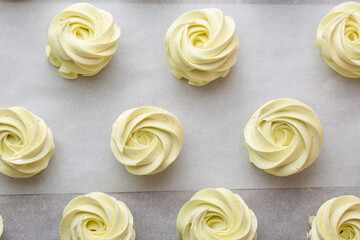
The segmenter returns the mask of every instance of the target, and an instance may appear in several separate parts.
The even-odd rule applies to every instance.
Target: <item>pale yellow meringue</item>
[[[250,161],[257,167],[277,176],[287,176],[301,171],[307,167],[315,161],[321,152],[324,133],[319,119],[311,108],[298,100],[287,98],[283,98],[268,102],[256,111],[247,124],[244,131],[245,141],[249,154]]]
[[[352,78],[360,78],[360,4],[356,2],[345,2],[332,9],[321,21],[318,27],[317,34],[317,45],[322,54],[325,61],[335,71],[344,76]]]
[[[70,201],[63,211],[63,216],[59,229],[61,240],[135,240],[135,232],[133,224],[133,217],[127,206],[122,202],[103,193],[98,192],[94,192],[81,196],[77,197]]]
[[[91,76],[97,73],[108,64],[112,56],[117,51],[117,41],[120,36],[120,28],[113,22],[113,18],[111,14],[92,5],[87,3],[77,3],[68,7],[55,17],[51,22],[48,33],[48,45],[46,49],[46,53],[53,65],[59,68],[59,74],[68,79],[76,79],[79,74],[86,76]]]
[[[189,84],[197,86],[203,86],[220,77],[224,77],[228,74],[230,69],[236,62],[239,43],[236,33],[234,20],[228,16],[224,16],[220,9],[212,8],[190,11],[177,18],[167,31],[165,38],[165,42],[167,50],[167,56],[171,70],[177,78],[185,78],[189,80]]]
[[[3,220],[1,214],[0,217],[0,238],[2,236],[4,225],[3,224]]]
[[[162,171],[170,165],[177,157],[182,147],[184,140],[184,130],[179,120],[174,115],[163,109],[149,106],[145,106],[128,110],[120,115],[113,125],[111,137],[111,148],[114,155],[118,161],[125,165],[126,169],[131,173],[137,175],[145,175],[154,174]]]
[[[342,196],[328,200],[318,209],[317,215],[309,218],[311,229],[307,236],[308,239],[313,240],[356,240],[360,239],[360,198],[354,196],[349,195],[345,196]]]
[[[237,194],[233,194],[230,190],[222,188],[218,188],[216,189],[204,189],[195,194],[181,209],[178,215],[176,227],[177,229],[177,238],[180,240],[257,240],[257,219],[253,211],[249,208],[241,197]]]
[[[24,178],[33,176],[46,168],[54,152],[55,146],[51,130],[46,125],[44,121],[40,118],[24,108],[20,107],[13,107],[6,109],[0,109],[0,172],[8,176],[16,178]]]

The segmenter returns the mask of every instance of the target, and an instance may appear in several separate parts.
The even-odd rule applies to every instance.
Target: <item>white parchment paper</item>
[[[13,179],[0,174],[0,194],[71,193],[97,191],[111,192],[187,190],[196,190],[207,187],[222,187],[237,189],[359,186],[360,182],[360,120],[360,80],[344,78],[330,69],[323,60],[316,46],[315,34],[319,22],[335,4],[280,4],[238,4],[234,2],[167,3],[163,2],[113,2],[97,1],[93,4],[112,13],[115,21],[121,28],[122,34],[119,40],[119,48],[108,66],[97,75],[72,81],[63,79],[49,62],[45,55],[48,27],[53,17],[72,3],[59,1],[53,2],[0,2],[0,107],[23,106],[43,118],[52,130],[56,145],[55,153],[47,169],[41,173],[29,179]],[[302,101],[314,109],[322,122],[325,133],[323,150],[317,161],[303,172],[286,178],[275,177],[256,168],[249,162],[243,136],[245,124],[256,109],[266,102],[281,97],[292,97]],[[240,44],[237,63],[225,79],[220,79],[204,87],[194,87],[174,77],[169,68],[165,53],[164,36],[167,29],[175,19],[186,11],[206,7],[218,7],[235,20]],[[129,174],[114,157],[110,148],[111,125],[124,110],[144,105],[154,105],[168,110],[179,118],[185,128],[185,142],[181,153],[176,161],[164,172],[151,176],[136,176]]]

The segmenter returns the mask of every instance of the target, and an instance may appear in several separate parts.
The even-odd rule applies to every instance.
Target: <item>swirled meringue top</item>
[[[210,8],[205,9],[190,11],[177,18],[167,31],[165,38],[165,42],[167,50],[167,56],[171,70],[176,77],[189,79],[189,84],[197,86],[201,86],[205,85],[219,77],[224,77],[228,74],[230,69],[236,62],[237,54],[239,43],[236,33],[234,20],[228,16],[224,16],[220,9]]]
[[[170,165],[177,157],[182,147],[184,139],[184,130],[179,120],[174,115],[163,109],[149,106],[145,106],[128,110],[120,115],[113,125],[111,139],[111,148],[114,155],[118,161],[124,164],[130,173],[138,175],[145,175],[154,174],[162,171]]]
[[[250,161],[259,168],[264,170],[269,173],[279,176],[287,176],[301,171],[307,167],[315,161],[319,155],[322,148],[323,136],[323,129],[320,121],[312,109],[303,103],[297,100],[288,98],[283,98],[268,102],[256,111],[247,124],[244,133],[246,146],[249,153]]]
[[[3,225],[3,220],[1,214],[0,217],[0,238],[2,235],[4,226]]]
[[[106,66],[117,49],[117,41],[120,35],[120,28],[113,22],[113,18],[111,14],[103,10],[99,9],[88,3],[76,3],[66,8],[53,19],[50,25],[48,33],[48,45],[46,49],[46,53],[53,65],[60,68],[59,74],[68,79],[76,79],[80,73],[84,76],[93,76]]]
[[[135,240],[135,232],[133,224],[133,217],[127,206],[122,202],[103,193],[98,192],[94,192],[72,199],[63,211],[63,217],[59,228],[61,240]]]
[[[252,210],[250,210],[244,201],[239,195],[235,194],[228,190],[223,188],[218,188],[216,189],[204,189],[195,194],[181,209],[177,218],[177,236],[179,240],[253,240],[257,239],[257,219]]]
[[[344,76],[352,78],[360,78],[360,4],[356,2],[345,2],[332,9],[321,21],[318,27],[317,34],[317,45],[328,65],[335,71]]]
[[[316,217],[310,217],[309,221],[311,225],[311,231],[307,234],[308,239],[313,240],[356,240],[360,239],[360,199],[355,196],[347,195],[349,196],[342,196],[328,200],[321,206],[317,213]]]
[[[40,118],[24,108],[20,107],[12,107],[7,109],[0,109],[0,172],[8,176],[16,178],[22,178],[31,177],[47,167],[48,163],[54,152],[55,147],[51,130],[46,125],[44,121]]]

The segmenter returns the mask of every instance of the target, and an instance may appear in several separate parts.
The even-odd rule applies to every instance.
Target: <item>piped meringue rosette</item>
[[[352,78],[360,78],[360,4],[356,2],[345,2],[332,9],[321,21],[317,30],[317,45],[327,64],[335,71],[344,76]]]
[[[203,86],[220,77],[224,77],[228,74],[230,69],[236,62],[237,54],[239,43],[236,33],[234,20],[228,16],[224,16],[220,9],[212,8],[190,11],[177,18],[167,31],[165,38],[165,42],[167,50],[167,56],[171,70],[177,78],[185,78],[189,80],[189,84],[197,86]]]
[[[149,106],[145,106],[128,110],[121,114],[113,124],[111,138],[111,148],[114,155],[118,161],[125,165],[126,169],[131,173],[137,175],[145,175],[154,174],[162,171],[170,165],[177,157],[182,147],[184,140],[184,130],[179,120],[174,115],[163,109]]]
[[[92,5],[87,3],[76,3],[66,8],[53,19],[48,30],[48,45],[46,49],[46,53],[53,65],[59,68],[59,74],[68,79],[76,79],[79,74],[86,76],[91,76],[97,73],[108,64],[112,56],[117,51],[117,41],[120,36],[120,28],[113,22],[113,18],[111,14]]]
[[[61,240],[135,240],[135,232],[133,222],[133,217],[127,206],[122,202],[103,193],[98,192],[94,192],[81,196],[77,197],[70,201],[63,211],[63,216],[59,229]]]
[[[178,215],[176,227],[177,229],[177,239],[182,240],[257,240],[257,219],[252,210],[250,210],[244,201],[238,194],[234,194],[229,190],[222,188],[218,188],[216,189],[204,189],[195,194],[181,209]]]
[[[311,108],[298,100],[287,98],[283,98],[268,102],[261,107],[255,112],[246,125],[244,133],[246,146],[248,150],[250,161],[257,167],[277,176],[287,176],[301,171],[307,167],[315,161],[321,152],[324,133],[319,119]]]
[[[44,121],[40,118],[24,108],[20,107],[13,107],[5,109],[0,109],[0,172],[8,176],[16,178],[24,178],[33,176],[46,168],[54,152],[55,146],[51,130],[46,125]]]
[[[360,240],[360,199],[355,196],[348,195],[346,196],[342,196],[328,200],[318,209],[317,215],[309,218],[311,229],[307,236],[311,240]]]

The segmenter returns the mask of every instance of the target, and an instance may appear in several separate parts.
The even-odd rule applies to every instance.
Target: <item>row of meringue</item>
[[[191,11],[178,18],[170,27],[165,36],[165,40],[170,67],[176,77],[189,79],[189,83],[198,86],[204,85],[220,77],[225,77],[235,63],[239,43],[235,31],[235,24],[232,18],[224,15],[220,9],[203,9],[196,11]],[[59,68],[59,74],[68,79],[75,79],[80,74],[84,76],[93,76],[108,64],[117,49],[117,42],[121,32],[119,26],[115,24],[111,14],[88,3],[78,3],[69,6],[56,16],[51,22],[48,33],[48,45],[45,52],[53,65]]]
[[[256,240],[258,224],[256,216],[241,197],[224,188],[213,189],[209,188],[197,192],[188,202],[183,205],[178,214],[176,223],[177,239],[182,240]],[[134,240],[136,235],[133,216],[126,204],[112,197],[100,192],[95,192],[77,197],[70,201],[63,211],[62,218],[59,229],[61,240]],[[309,218],[311,229],[306,238],[312,240],[338,240],[342,239],[353,240],[360,238],[360,198],[355,196],[347,195],[328,200],[320,207],[316,215]],[[0,215],[0,238],[3,230],[3,221]]]
[[[240,196],[225,188],[209,189],[200,190],[180,209],[176,222],[177,238],[181,240],[256,240],[258,224],[254,213]],[[94,240],[98,239],[109,240],[130,240],[135,239],[135,234],[133,216],[125,204],[103,193],[94,192],[74,199],[65,207],[60,227],[60,235],[62,240]],[[338,240],[342,239],[353,240],[360,238],[360,198],[349,195],[327,200],[320,208],[315,217],[310,217],[311,229],[307,237],[311,240]]]
[[[192,197],[180,210],[176,221],[177,239],[182,240],[256,240],[258,223],[255,214],[238,194],[234,194],[230,190],[222,188],[212,189],[202,189]],[[126,204],[112,197],[100,192],[94,192],[72,199],[64,209],[59,229],[61,240],[134,240],[136,235],[134,228],[133,216]],[[306,238],[312,240],[336,240],[343,239],[354,240],[360,238],[360,198],[355,196],[347,195],[328,200],[320,207],[316,215],[309,218],[311,229]],[[0,238],[3,231],[3,221],[0,214]]]
[[[220,77],[225,77],[236,62],[239,43],[236,33],[234,20],[228,16],[224,16],[221,10],[213,8],[209,8],[186,12],[175,20],[166,32],[165,41],[167,56],[171,70],[176,77],[189,79],[189,85],[202,86]],[[59,68],[59,72],[64,78],[75,79],[80,74],[84,76],[93,76],[108,64],[117,49],[117,43],[121,32],[119,26],[115,24],[111,14],[88,3],[77,3],[66,8],[53,19],[50,25],[48,33],[48,45],[45,52],[53,65]],[[360,63],[358,59],[360,55],[360,4],[355,2],[346,2],[334,8],[320,22],[317,32],[317,45],[328,65],[333,69],[344,76],[354,78],[360,77]]]
[[[254,213],[248,207],[241,197],[224,188],[216,189],[204,189],[195,194],[181,209],[178,215],[176,226],[178,240],[220,240],[224,239],[233,240],[255,240],[257,236],[256,232],[257,228],[257,219]],[[127,206],[122,202],[103,193],[98,192],[94,192],[76,198],[70,201],[63,211],[63,216],[60,226],[60,234],[61,240],[131,240],[135,239],[134,221],[133,216]]]
[[[141,107],[126,111],[115,121],[111,137],[111,147],[115,157],[126,166],[127,170],[131,173],[139,175],[143,175],[154,174],[163,170],[169,166],[176,158],[180,152],[184,141],[184,130],[179,120],[173,115],[165,110],[154,107]],[[22,107],[12,107],[7,109],[0,109],[0,172],[8,176],[16,178],[24,178],[33,176],[46,168],[55,150],[55,145],[51,131],[42,119]]]
[[[312,109],[298,100],[287,98],[282,98],[267,103],[257,110],[246,125],[244,132],[245,141],[249,154],[250,161],[257,167],[277,176],[287,176],[302,171],[316,160],[321,152],[324,132],[320,121]],[[125,165],[128,172],[137,175],[145,175],[154,174],[162,171],[175,161],[181,150],[184,140],[184,130],[179,120],[171,113],[161,108],[145,106],[128,110],[121,114],[113,124],[110,143],[113,154],[118,161]],[[42,119],[23,108],[16,107],[0,110],[0,172],[14,178],[23,178],[32,176],[45,169],[54,152],[55,146],[51,132]]]

